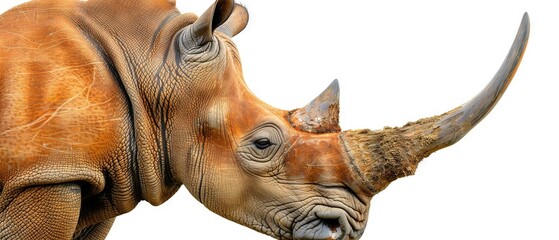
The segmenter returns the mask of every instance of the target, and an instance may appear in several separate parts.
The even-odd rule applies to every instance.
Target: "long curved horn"
[[[530,24],[528,14],[525,13],[513,44],[505,60],[491,81],[475,98],[453,110],[441,115],[423,119],[409,123],[399,128],[386,128],[382,130],[374,131],[369,130],[345,131],[341,134],[342,142],[348,154],[349,158],[359,176],[365,181],[367,186],[374,194],[382,190],[392,181],[401,177],[413,174],[419,162],[432,153],[455,143],[464,136],[492,110],[510,83],[520,63],[528,41]]]

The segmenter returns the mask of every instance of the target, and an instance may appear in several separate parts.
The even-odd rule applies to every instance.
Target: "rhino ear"
[[[217,28],[217,31],[221,32],[229,36],[230,37],[232,37],[236,35],[242,31],[247,25],[249,20],[249,15],[247,9],[241,5],[237,4],[235,4],[234,8],[232,13],[226,22]]]
[[[194,23],[186,27],[185,31],[183,31],[182,36],[183,45],[188,49],[195,47],[201,46],[213,40],[213,32],[220,26],[225,23],[232,13],[235,5],[234,0],[216,0]]]

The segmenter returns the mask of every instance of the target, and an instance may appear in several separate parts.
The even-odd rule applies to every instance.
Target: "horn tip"
[[[529,21],[529,16],[528,12],[524,12],[523,17],[523,19],[525,19]]]
[[[331,84],[332,85],[334,85],[339,86],[339,82],[338,79],[334,79]]]
[[[327,89],[328,89],[333,93],[338,96],[340,91],[339,88],[340,90],[338,79],[334,79],[330,85],[329,85]]]
[[[528,13],[526,11],[523,15],[521,23],[521,28],[524,29],[529,29],[530,27],[530,18]]]

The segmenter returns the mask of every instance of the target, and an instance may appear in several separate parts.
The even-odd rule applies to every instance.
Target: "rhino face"
[[[249,91],[244,82],[238,53],[230,38],[244,27],[247,18],[245,9],[228,1],[218,1],[193,24],[184,29],[177,41],[186,73],[190,72],[190,80],[204,82],[198,90],[198,95],[206,97],[204,109],[198,113],[196,142],[201,142],[190,153],[180,177],[191,193],[209,209],[229,219],[274,237],[285,239],[357,239],[363,232],[365,226],[370,197],[356,180],[340,144],[338,120],[338,85],[336,80],[320,97],[304,108],[292,112],[275,108],[261,101]],[[309,118],[322,119],[312,131],[305,125]],[[222,9],[231,9],[229,13]],[[318,111],[323,108],[328,111]]]
[[[231,164],[223,167],[227,170],[239,171],[233,184],[226,184],[227,188],[238,188],[240,192],[229,196],[237,196],[233,203],[242,205],[244,213],[239,222],[246,221],[242,224],[278,238],[293,239],[356,239],[362,234],[365,226],[370,197],[354,177],[347,157],[340,144],[339,131],[316,133],[301,131],[290,121],[290,117],[306,109],[291,112],[275,109],[248,94],[238,99],[228,99],[228,111],[226,120],[230,133],[234,157]],[[326,92],[330,92],[331,88],[337,88],[337,81]],[[331,117],[326,115],[316,117],[324,119]],[[337,113],[332,118],[337,118]]]
[[[177,41],[194,81],[206,81],[197,94],[205,99],[203,110],[196,113],[195,136],[191,141],[199,143],[189,150],[186,163],[178,164],[185,166],[176,168],[182,182],[196,198],[211,210],[229,219],[279,239],[359,239],[365,228],[371,198],[397,178],[413,174],[419,161],[433,152],[455,143],[480,121],[494,106],[510,82],[519,63],[527,43],[529,27],[528,19],[526,14],[514,43],[504,63],[488,86],[477,96],[469,102],[442,115],[411,122],[400,128],[386,128],[378,131],[364,130],[342,131],[338,124],[339,91],[338,82],[334,81],[326,90],[305,107],[289,111],[274,108],[260,100],[250,92],[244,82],[238,53],[230,38],[241,31],[249,20],[246,9],[229,1],[217,1],[196,22],[183,30]]]

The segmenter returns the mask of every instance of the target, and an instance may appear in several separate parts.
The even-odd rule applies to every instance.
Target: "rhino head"
[[[524,16],[514,43],[504,62],[488,86],[470,101],[444,114],[408,123],[401,127],[376,130],[355,130],[341,131],[338,121],[339,105],[339,86],[336,80],[321,94],[304,107],[290,111],[275,108],[258,99],[245,84],[238,52],[231,38],[245,28],[249,18],[246,9],[230,0],[218,0],[194,22],[178,32],[176,44],[186,64],[181,65],[181,71],[189,73],[189,81],[198,83],[191,99],[197,99],[197,111],[177,111],[175,126],[180,126],[181,119],[190,119],[194,134],[185,133],[181,139],[189,146],[183,150],[184,156],[172,163],[173,176],[179,179],[200,202],[219,215],[263,233],[279,239],[358,239],[365,229],[371,198],[398,178],[413,174],[419,162],[433,152],[451,145],[459,140],[488,114],[507,88],[520,62],[528,40],[529,28],[528,15]]]

